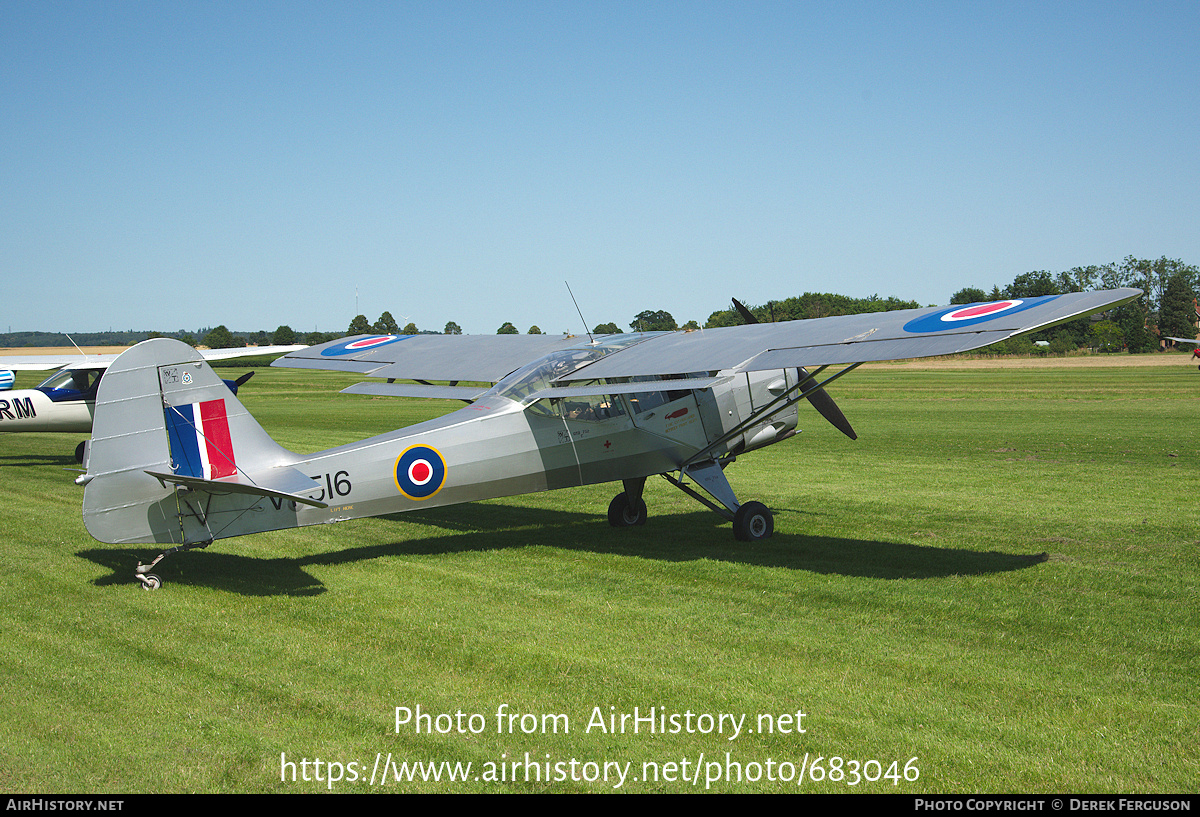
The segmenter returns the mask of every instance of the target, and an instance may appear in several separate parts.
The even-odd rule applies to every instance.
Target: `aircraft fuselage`
[[[54,401],[38,388],[0,392],[0,432],[62,432],[87,433],[91,431],[95,405],[94,400],[78,400]]]

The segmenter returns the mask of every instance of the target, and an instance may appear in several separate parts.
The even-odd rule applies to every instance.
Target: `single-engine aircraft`
[[[982,303],[680,332],[652,332],[595,337],[528,335],[367,335],[312,346],[279,359],[274,365],[358,372],[382,380],[347,388],[350,393],[457,398],[469,404],[448,415],[314,454],[294,454],[275,443],[192,348],[167,338],[144,341],[124,352],[109,368],[99,388],[90,456],[78,483],[84,485],[83,518],[90,535],[105,543],[158,543],[172,546],[134,573],[145,589],[158,588],[162,578],[150,572],[166,555],[234,536],[603,482],[620,482],[623,489],[608,506],[608,521],[617,527],[645,524],[648,514],[642,490],[647,477],[658,474],[731,522],[737,539],[754,541],[773,535],[773,515],[761,502],[740,502],[723,472],[738,456],[795,435],[800,401],[806,399],[850,436],[855,434],[824,389],[862,363],[957,353],[1127,303],[1142,294],[1134,288]],[[480,387],[457,385],[463,381],[494,384]]]
[[[81,352],[73,355],[35,355],[0,357],[0,365],[10,370],[56,371],[33,389],[11,390],[0,396],[0,432],[55,432],[90,433],[99,383],[106,370],[119,356],[112,354],[85,355]],[[221,360],[239,357],[292,352],[305,348],[302,344],[261,347],[243,347],[203,350],[199,353],[207,360]],[[233,393],[251,377],[252,371],[234,380],[223,381]],[[76,451],[76,458],[81,462],[85,446],[82,442]]]

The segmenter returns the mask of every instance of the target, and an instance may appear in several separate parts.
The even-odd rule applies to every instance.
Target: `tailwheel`
[[[135,576],[141,583],[142,588],[146,590],[158,590],[162,585],[162,579],[156,574],[149,572],[159,563],[170,554],[180,551],[185,551],[193,549],[203,549],[212,543],[212,539],[200,542],[195,542],[170,548],[157,556],[151,563],[143,565],[139,562],[135,569]]]
[[[614,527],[622,527],[644,525],[647,517],[647,506],[641,498],[631,499],[628,493],[622,492],[614,497],[608,509],[608,520],[610,525]]]
[[[142,588],[145,590],[158,590],[162,585],[162,580],[157,574],[138,574],[137,578],[142,582]]]
[[[740,541],[756,541],[769,538],[773,533],[773,514],[766,506],[759,502],[754,501],[743,504],[739,507],[734,516],[734,528],[735,538]]]

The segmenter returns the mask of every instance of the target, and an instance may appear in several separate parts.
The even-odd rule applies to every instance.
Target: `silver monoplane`
[[[680,332],[583,337],[523,335],[362,335],[300,350],[274,365],[359,372],[379,380],[349,388],[353,393],[460,398],[469,405],[446,416],[310,455],[293,454],[273,441],[194,349],[176,341],[155,338],[134,346],[112,363],[100,385],[86,470],[83,518],[90,535],[103,542],[172,545],[150,564],[136,566],[136,577],[149,589],[162,583],[150,570],[170,552],[210,545],[215,539],[603,482],[622,483],[607,512],[616,527],[645,524],[648,512],[642,496],[646,477],[658,474],[732,522],[736,538],[753,541],[773,535],[773,513],[760,502],[740,502],[724,473],[727,466],[746,453],[795,435],[800,401],[806,400],[851,438],[855,434],[825,388],[864,362],[958,353],[1117,306],[1140,296],[1139,290],[1125,289],[996,302]]]

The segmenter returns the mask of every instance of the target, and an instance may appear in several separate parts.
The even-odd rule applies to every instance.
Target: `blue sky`
[[[589,325],[628,322],[644,308],[702,322],[734,296],[753,305],[814,290],[943,304],[963,286],[1005,285],[1020,273],[1162,255],[1200,265],[1200,3],[421,2],[6,2],[0,4],[0,266],[7,307],[0,331],[229,328],[343,331],[358,311],[374,321],[383,311],[438,331],[451,319],[471,333],[493,333],[504,322],[556,332],[583,329],[563,281],[570,283]]]

